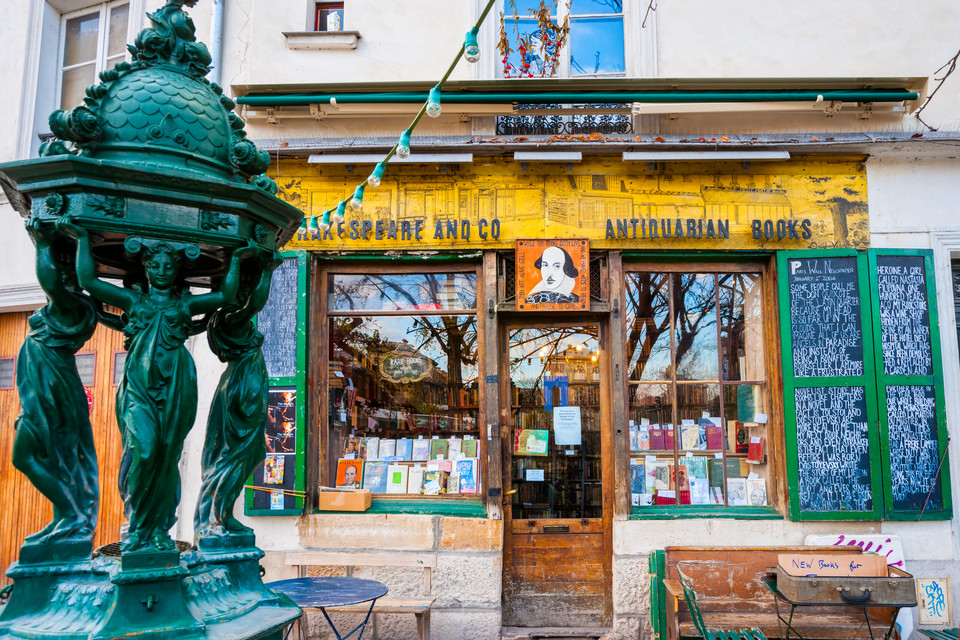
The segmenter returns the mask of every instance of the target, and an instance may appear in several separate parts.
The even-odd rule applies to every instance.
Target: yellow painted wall
[[[287,249],[336,250],[414,250],[508,248],[523,238],[588,238],[595,249],[663,249],[762,250],[845,247],[866,248],[869,244],[866,175],[861,158],[795,158],[785,162],[672,163],[652,166],[642,162],[624,163],[617,157],[594,157],[577,164],[521,164],[508,159],[477,157],[474,163],[447,166],[390,164],[379,188],[366,187],[363,211],[354,215],[348,207],[341,234],[295,237]],[[345,167],[284,160],[278,170],[281,197],[316,217],[351,195],[373,166],[357,165],[350,174]],[[651,220],[656,229],[656,238],[650,233]],[[409,224],[409,235],[403,235],[404,223]],[[392,222],[397,238],[389,237]],[[419,221],[421,238],[414,236]],[[468,224],[470,237],[462,237]]]

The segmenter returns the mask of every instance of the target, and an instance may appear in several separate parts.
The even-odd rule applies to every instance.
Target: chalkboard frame
[[[305,490],[306,482],[306,454],[307,406],[310,401],[307,394],[306,375],[307,325],[309,297],[307,293],[309,274],[309,266],[308,253],[304,250],[279,252],[283,259],[295,258],[297,262],[297,298],[300,302],[297,306],[296,367],[294,376],[270,377],[268,381],[270,387],[294,387],[297,393],[296,417],[295,472],[295,489],[298,493],[295,509],[284,509],[274,510],[253,508],[255,489],[248,488],[244,489],[244,514],[248,516],[298,516],[304,513],[305,499],[302,494]],[[252,474],[246,484],[254,486],[254,479]]]
[[[820,387],[864,387],[868,427],[878,424],[877,410],[872,323],[866,254],[852,249],[815,249],[777,252],[778,292],[784,397],[784,409],[786,456],[790,519],[796,521],[833,520],[880,520],[882,513],[882,481],[879,430],[875,428],[868,428],[868,439],[871,481],[872,509],[868,511],[803,511],[800,507],[799,462],[795,390],[799,388]],[[857,285],[861,306],[860,318],[864,364],[863,374],[858,376],[832,377],[795,377],[791,328],[788,261],[792,259],[831,258],[856,258]]]
[[[889,427],[887,411],[887,386],[931,386],[934,390],[938,443],[940,455],[948,449],[948,433],[946,419],[943,374],[933,252],[928,249],[870,249],[868,253],[871,296],[871,316],[876,318],[873,337],[876,350],[875,371],[881,443],[889,442]],[[887,375],[885,371],[881,336],[878,258],[889,256],[906,256],[923,257],[932,361],[932,375]],[[921,510],[894,509],[890,453],[885,443],[882,447],[885,519],[916,521],[920,516]],[[950,486],[949,462],[949,455],[943,459],[939,480],[943,506],[938,509],[927,509],[923,511],[923,520],[944,520],[952,518],[952,500]]]

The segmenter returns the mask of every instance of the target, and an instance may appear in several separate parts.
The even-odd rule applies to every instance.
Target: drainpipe
[[[212,70],[208,76],[209,80],[219,85],[221,84],[221,68],[223,41],[224,0],[213,0],[212,14],[211,19],[211,31],[209,51],[212,59]]]

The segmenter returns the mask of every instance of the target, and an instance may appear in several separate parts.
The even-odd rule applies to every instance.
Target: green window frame
[[[839,249],[779,252],[777,256],[781,343],[783,368],[785,438],[790,519],[797,521],[830,520],[917,520],[921,510],[894,508],[887,409],[886,386],[898,385],[933,387],[936,407],[937,437],[941,457],[939,482],[942,499],[941,509],[926,509],[923,516],[927,520],[951,518],[952,512],[948,464],[943,456],[947,443],[941,352],[939,338],[932,252],[928,250],[871,249],[867,252]],[[866,413],[871,505],[867,510],[805,510],[801,509],[800,462],[796,399],[797,389],[863,387]],[[843,376],[796,376],[791,321],[789,265],[791,260],[817,259],[848,258],[855,259],[863,354],[862,374]],[[881,340],[880,306],[876,259],[885,256],[923,256],[932,360],[931,375],[890,376],[885,374]]]
[[[887,257],[920,257],[923,263],[931,355],[931,369],[929,375],[888,375],[885,371],[881,322],[875,322],[873,338],[877,353],[875,361],[878,407],[887,408],[888,388],[892,386],[919,387],[933,387],[935,403],[935,414],[938,449],[938,467],[941,508],[902,509],[894,505],[891,452],[888,446],[882,447],[885,520],[918,520],[922,518],[928,520],[950,519],[952,515],[952,501],[947,460],[948,438],[946,419],[942,360],[933,257],[931,250],[891,249],[872,249],[868,252],[871,295],[871,315],[875,318],[880,318],[880,297],[878,271],[878,260]],[[879,410],[880,442],[885,443],[890,441],[889,411]]]
[[[263,489],[254,489],[254,475],[249,478],[244,493],[244,514],[248,516],[283,516],[300,515],[304,512],[306,479],[306,450],[307,408],[308,402],[306,377],[307,365],[307,320],[309,309],[309,303],[307,294],[309,275],[309,262],[307,252],[301,250],[279,252],[284,261],[295,260],[297,268],[296,299],[296,350],[294,374],[285,376],[274,376],[267,378],[270,389],[292,389],[296,391],[296,402],[295,415],[296,425],[294,467],[295,478],[294,489],[296,493],[295,508],[273,509],[262,509],[254,508],[254,494]]]

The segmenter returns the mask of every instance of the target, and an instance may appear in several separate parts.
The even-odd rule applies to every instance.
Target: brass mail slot
[[[544,533],[569,533],[570,529],[569,525],[545,525],[542,529]]]

